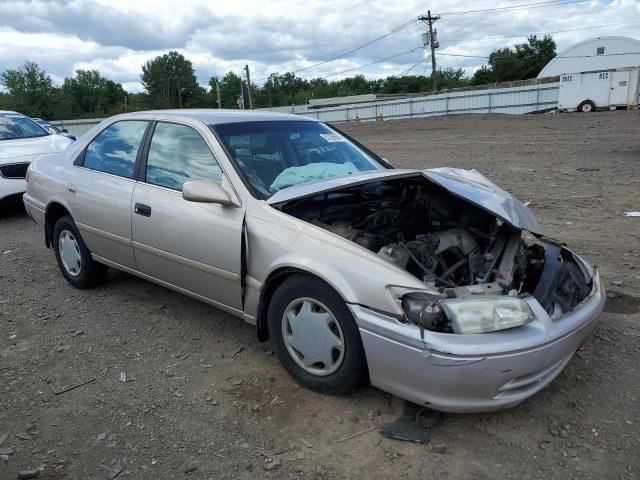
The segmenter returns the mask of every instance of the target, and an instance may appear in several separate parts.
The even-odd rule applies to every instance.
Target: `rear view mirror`
[[[185,200],[193,202],[218,204],[224,206],[239,206],[234,196],[222,182],[197,180],[195,181],[188,181],[183,184],[182,191],[182,195]]]

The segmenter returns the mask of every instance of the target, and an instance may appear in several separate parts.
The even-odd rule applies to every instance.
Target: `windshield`
[[[311,121],[259,121],[216,125],[212,127],[229,154],[242,178],[255,196],[265,200],[281,189],[301,183],[359,172],[386,168],[371,155],[325,124]]]
[[[33,119],[37,124],[46,129],[53,129],[56,133],[61,133],[61,130],[57,127],[51,124],[50,123],[40,119]]]
[[[41,127],[32,120],[20,114],[0,114],[0,140],[7,140],[25,138],[41,137],[48,135],[48,132]]]

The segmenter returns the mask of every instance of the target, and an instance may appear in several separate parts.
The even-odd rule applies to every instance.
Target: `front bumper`
[[[0,201],[11,198],[18,197],[26,191],[26,180],[22,178],[17,179],[11,178],[5,178],[0,176]]]
[[[593,270],[592,291],[573,311],[553,320],[533,297],[527,300],[537,318],[529,325],[505,331],[471,335],[447,334],[425,331],[423,343],[418,326],[400,323],[393,318],[358,305],[349,305],[360,330],[368,364],[371,383],[381,389],[418,404],[438,410],[452,412],[475,412],[492,411],[512,407],[532,396],[551,382],[565,367],[580,344],[593,328],[605,302],[605,292],[597,270]]]

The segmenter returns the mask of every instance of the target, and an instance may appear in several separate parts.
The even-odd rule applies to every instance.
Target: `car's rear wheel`
[[[326,283],[312,276],[299,274],[290,278],[277,289],[270,303],[268,315],[269,333],[280,361],[286,370],[301,384],[315,391],[330,394],[340,394],[352,392],[367,379],[367,367],[360,335],[352,315],[342,298]]]
[[[53,244],[57,262],[61,272],[67,281],[76,288],[84,289],[95,285],[104,279],[107,267],[93,260],[90,252],[83,240],[73,220],[70,216],[62,216],[56,223],[54,227],[53,238]]]

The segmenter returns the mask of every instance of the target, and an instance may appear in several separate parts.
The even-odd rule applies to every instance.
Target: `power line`
[[[411,67],[400,75],[400,77],[402,77],[406,76],[409,72],[419,65],[429,59],[425,57]],[[426,64],[425,67],[426,69]]]
[[[347,51],[328,59],[292,72],[293,74],[311,69],[338,59],[362,49],[372,44],[390,36],[406,28],[418,20],[414,18],[409,21],[372,40],[371,40],[360,46],[351,49]]]
[[[417,18],[412,18],[412,19],[392,29],[386,33],[367,42],[359,46],[343,52],[339,54],[337,53],[333,53],[331,58],[317,63],[291,72],[295,74],[302,72],[333,61],[360,50],[370,45],[390,36],[403,30],[417,22]],[[269,71],[268,67],[267,69],[259,70],[258,73],[260,76],[260,81],[268,79],[269,75],[263,76],[264,73]],[[292,62],[283,65],[282,67],[286,67],[295,64]]]
[[[465,39],[447,39],[446,42],[456,42],[501,39],[528,37],[534,35],[538,36],[541,35],[550,35],[554,34],[596,29],[609,27],[630,25],[640,23],[640,20],[636,21],[622,23],[606,24],[595,26],[577,28],[553,31],[541,32],[535,32],[519,35],[512,35],[496,36]]]
[[[520,4],[509,6],[475,10],[460,11],[456,11],[439,13],[439,15],[461,15],[485,13],[493,13],[505,11],[518,10],[522,9],[524,10],[538,8],[543,8],[571,4],[584,3],[591,0],[549,0],[535,3]]]
[[[617,53],[594,55],[567,56],[557,56],[554,58],[587,58],[602,57],[611,56],[634,55],[640,55],[640,52],[626,52],[622,53]],[[436,55],[455,57],[487,59],[492,58],[489,56],[468,55],[460,54],[452,54],[448,53],[436,52]],[[525,60],[521,58],[513,57],[493,57],[496,59],[523,60]]]
[[[416,48],[380,59],[367,64],[356,67],[338,72],[333,73],[322,77],[317,78],[323,79],[342,74],[361,69],[376,64],[381,63],[388,60],[417,51],[422,49],[422,47],[416,47]]]

